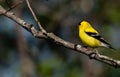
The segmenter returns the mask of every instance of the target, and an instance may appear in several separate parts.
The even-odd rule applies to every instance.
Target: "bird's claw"
[[[90,52],[88,55],[90,59],[92,59],[99,53],[95,52]]]

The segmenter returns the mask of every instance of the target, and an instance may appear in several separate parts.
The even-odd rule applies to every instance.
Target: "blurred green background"
[[[120,70],[119,68],[117,69],[106,64],[99,62],[95,60],[89,60],[89,58],[88,57],[69,49],[57,45],[50,40],[38,39],[34,38],[30,33],[21,27],[19,26],[13,21],[1,15],[0,18],[0,77],[120,77]],[[82,44],[78,36],[78,30],[76,26],[80,21],[85,20],[91,23],[100,33],[115,49],[116,47],[116,53],[112,50],[104,48],[98,48],[100,54],[101,54],[120,60],[120,6],[120,0],[30,0],[31,5],[39,20],[43,27],[49,32],[53,32],[53,33],[67,41],[77,44]],[[34,24],[36,28],[38,28],[25,2],[24,0],[24,2],[12,10],[15,14],[17,16],[21,18],[27,22],[31,24]],[[8,0],[6,3],[6,0],[0,0],[0,5],[7,9],[17,3],[21,0]]]

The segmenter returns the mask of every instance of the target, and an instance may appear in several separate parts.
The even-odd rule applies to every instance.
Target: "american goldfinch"
[[[80,22],[78,26],[79,30],[79,36],[82,42],[86,45],[93,48],[102,47],[112,48],[113,49],[110,44],[105,41],[104,38],[102,38],[98,32],[92,27],[90,23],[86,21],[82,21],[81,24]]]

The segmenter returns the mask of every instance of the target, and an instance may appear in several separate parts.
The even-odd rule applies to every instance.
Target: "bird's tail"
[[[108,48],[115,50],[116,50],[116,49],[109,45]]]
[[[110,44],[101,43],[101,46],[108,48],[115,50],[117,49],[113,48]]]

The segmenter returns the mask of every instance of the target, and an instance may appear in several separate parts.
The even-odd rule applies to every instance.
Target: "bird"
[[[79,30],[79,36],[81,40],[83,43],[84,44],[88,47],[94,48],[103,47],[114,49],[103,37],[102,38],[98,31],[94,28],[92,26],[89,22],[85,21],[81,21],[83,22],[79,22],[78,26]]]

